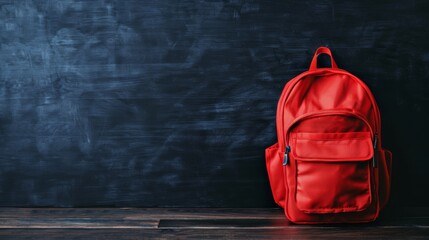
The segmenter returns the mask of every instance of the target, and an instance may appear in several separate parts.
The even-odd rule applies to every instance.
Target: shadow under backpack
[[[282,207],[287,218],[292,222],[302,224],[335,223],[354,223],[374,221],[378,216],[380,210],[386,205],[390,192],[392,156],[391,152],[381,147],[381,121],[378,107],[371,92],[365,83],[347,71],[338,68],[329,49],[321,46],[314,54],[309,70],[295,77],[286,84],[278,102],[276,121],[278,142],[265,150],[267,169],[271,188],[275,202]],[[331,59],[331,68],[317,68],[318,54],[328,54]]]

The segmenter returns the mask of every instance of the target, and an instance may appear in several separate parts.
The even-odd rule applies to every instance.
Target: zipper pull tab
[[[289,154],[291,150],[291,147],[290,146],[286,146],[285,153],[284,157],[283,166],[286,166],[289,161]]]
[[[377,154],[378,154],[377,151],[377,145],[378,137],[376,133],[374,136],[373,146],[374,150],[374,152],[372,162],[374,168],[377,168],[378,167]]]

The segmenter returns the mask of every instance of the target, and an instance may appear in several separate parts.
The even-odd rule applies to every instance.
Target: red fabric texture
[[[279,100],[276,119],[278,142],[266,149],[266,164],[273,196],[276,203],[284,209],[287,218],[292,222],[306,224],[329,223],[349,223],[374,221],[378,217],[380,209],[386,205],[390,192],[392,157],[391,152],[382,148],[381,141],[381,122],[379,110],[374,98],[368,87],[358,78],[346,71],[338,68],[329,49],[324,46],[316,51],[309,70],[290,80],[286,85]],[[317,68],[317,58],[319,54],[328,54],[331,58],[332,68]]]

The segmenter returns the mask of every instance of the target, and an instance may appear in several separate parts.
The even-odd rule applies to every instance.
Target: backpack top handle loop
[[[311,64],[309,70],[313,70],[317,69],[317,60],[319,55],[322,54],[326,54],[330,56],[331,62],[331,67],[334,68],[338,68],[336,63],[335,62],[330,49],[326,47],[319,47],[316,51],[311,62]]]

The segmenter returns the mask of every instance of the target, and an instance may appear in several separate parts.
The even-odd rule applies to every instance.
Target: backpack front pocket
[[[328,213],[351,212],[364,211],[371,203],[372,196],[371,191],[371,163],[374,153],[370,132],[325,133],[296,133],[291,133],[292,147],[291,153],[296,162],[296,187],[295,198],[298,210],[308,213]]]

